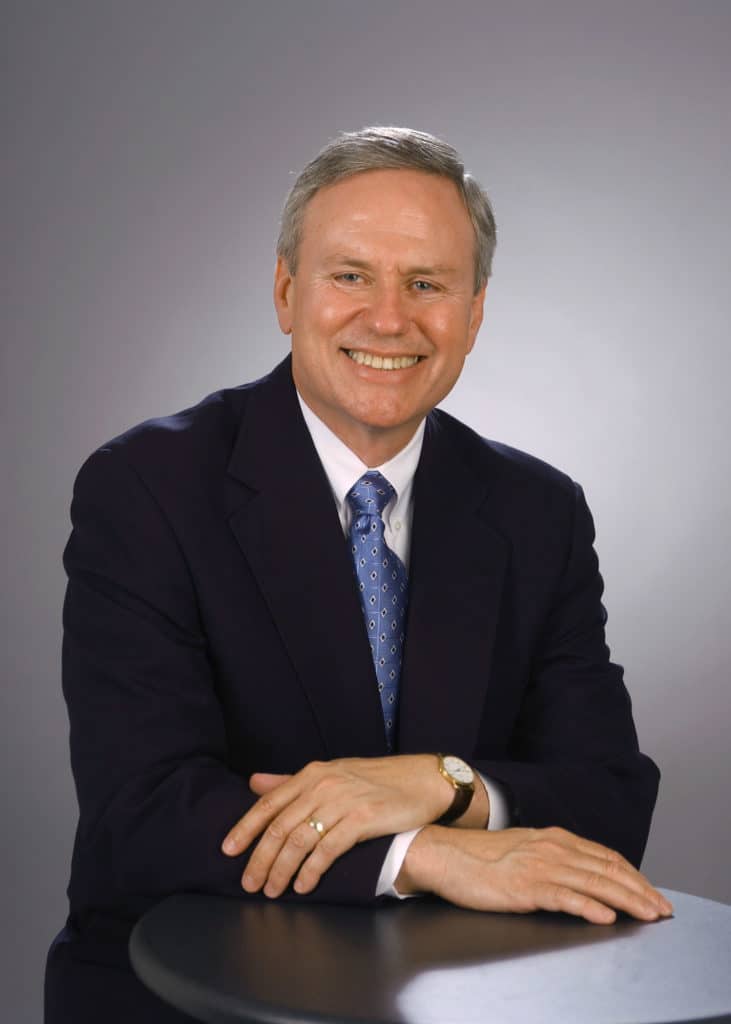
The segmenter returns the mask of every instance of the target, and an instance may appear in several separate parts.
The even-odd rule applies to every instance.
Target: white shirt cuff
[[[485,786],[489,800],[490,810],[487,830],[500,830],[510,827],[510,815],[508,802],[503,785],[492,780],[488,780],[482,773],[477,773]]]
[[[405,899],[414,894],[401,894],[395,888],[395,881],[400,871],[408,849],[412,841],[421,830],[421,827],[413,830],[395,835],[384,861],[379,877],[376,890],[376,897],[385,895],[400,899]]]
[[[412,841],[422,829],[418,828],[410,831],[398,834],[394,837],[381,869],[376,890],[377,898],[384,895],[399,899],[405,899],[417,894],[400,894],[395,887],[395,882]],[[508,804],[503,787],[498,783],[485,777],[482,773],[477,773],[482,781],[488,794],[490,809],[487,830],[499,830],[507,828],[510,823]]]

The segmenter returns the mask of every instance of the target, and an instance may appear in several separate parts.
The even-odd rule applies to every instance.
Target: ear
[[[476,340],[478,332],[483,321],[484,303],[487,285],[485,284],[472,298],[469,324],[468,329],[468,338],[467,353],[471,352]]]
[[[285,334],[291,334],[293,321],[294,276],[290,272],[288,266],[282,258],[278,256],[275,269],[273,298],[279,324],[281,331]]]

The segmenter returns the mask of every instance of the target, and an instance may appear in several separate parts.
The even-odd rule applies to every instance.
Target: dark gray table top
[[[131,962],[141,979],[160,997],[201,1020],[217,1024],[247,1021],[262,1024],[397,1024],[482,1024],[588,1024],[655,1024],[662,1021],[731,1021],[731,906],[664,889],[676,908],[674,918],[645,925],[626,919],[606,928],[560,915],[505,915],[465,911],[429,898],[365,908],[283,904],[276,902],[226,899],[202,895],[177,895],[150,910],[135,927],[130,943]]]

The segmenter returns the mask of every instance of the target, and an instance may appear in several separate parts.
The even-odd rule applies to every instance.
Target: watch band
[[[439,825],[447,825],[463,815],[468,808],[474,794],[474,776],[471,782],[459,782],[444,765],[445,756],[437,753],[438,761],[438,768],[443,777],[451,783],[455,791],[452,803],[448,809],[433,823]]]

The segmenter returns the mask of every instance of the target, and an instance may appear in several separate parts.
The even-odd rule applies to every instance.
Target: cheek
[[[341,327],[343,323],[351,317],[353,312],[353,305],[351,300],[346,296],[329,287],[313,288],[302,310],[304,324],[309,333],[314,333],[325,336],[334,332]]]
[[[429,318],[428,333],[435,345],[447,356],[453,355],[462,357],[466,352],[469,327],[469,319],[461,311],[445,310],[434,314]]]
[[[336,306],[331,304],[322,307],[315,313],[318,330],[323,334],[329,335],[336,331],[344,319],[342,311]]]

